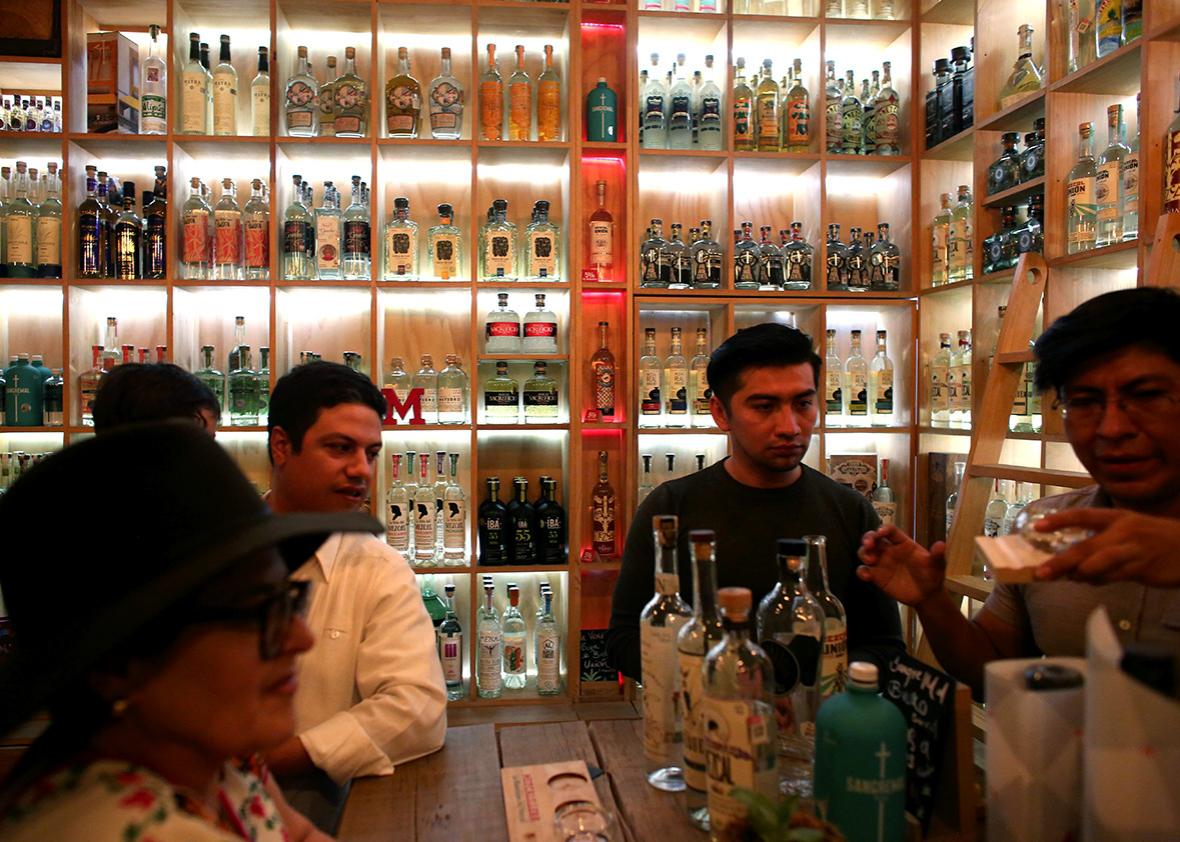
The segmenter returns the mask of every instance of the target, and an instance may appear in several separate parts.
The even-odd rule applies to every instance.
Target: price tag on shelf
[[[584,412],[583,421],[585,423],[596,423],[601,421],[601,415],[598,409],[589,409]]]
[[[581,279],[583,283],[596,283],[601,280],[596,269],[584,268],[581,274]]]

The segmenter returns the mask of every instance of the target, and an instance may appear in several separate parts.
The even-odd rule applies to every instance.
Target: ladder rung
[[[995,362],[1002,365],[1009,364],[1023,364],[1035,361],[1036,357],[1033,351],[1031,349],[1021,351],[997,353],[995,357]]]
[[[1020,482],[1071,488],[1082,488],[1095,483],[1088,473],[1075,471],[1059,470],[999,464],[978,464],[968,467],[968,476],[1016,480]]]
[[[990,594],[994,585],[993,581],[970,575],[948,575],[945,579],[944,587],[952,594],[967,597],[979,601],[985,601]]]

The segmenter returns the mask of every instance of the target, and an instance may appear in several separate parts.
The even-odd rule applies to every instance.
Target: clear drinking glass
[[[555,814],[554,823],[557,842],[615,842],[621,838],[614,816],[608,811],[590,802],[584,801],[575,801],[560,806]]]

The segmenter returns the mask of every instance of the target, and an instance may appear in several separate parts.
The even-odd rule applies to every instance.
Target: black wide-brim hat
[[[186,421],[130,426],[67,447],[23,475],[0,500],[0,583],[15,639],[15,653],[0,668],[0,735],[23,722],[148,623],[174,609],[203,584],[258,550],[274,546],[291,571],[306,561],[332,532],[380,532],[379,523],[362,513],[276,515],[270,511],[227,453],[196,425]]]

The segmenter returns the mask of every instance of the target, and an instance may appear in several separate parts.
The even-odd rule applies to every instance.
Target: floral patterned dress
[[[26,790],[0,824],[0,838],[8,842],[81,841],[100,842],[289,842],[277,808],[263,787],[267,769],[254,760],[224,766],[217,785],[217,810],[188,792],[177,788],[150,770],[123,761],[91,759],[57,770]]]

